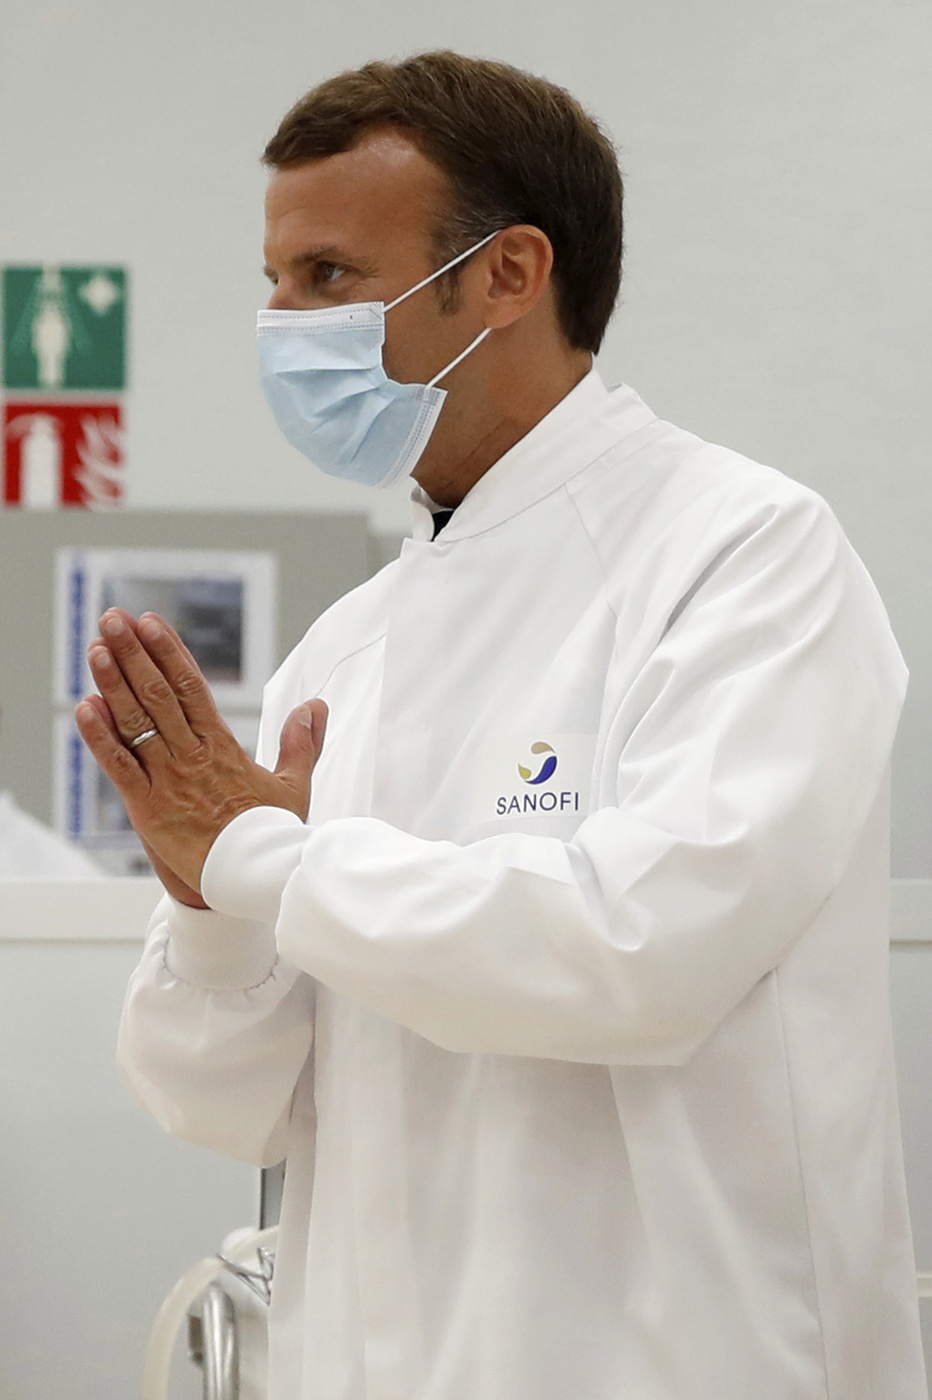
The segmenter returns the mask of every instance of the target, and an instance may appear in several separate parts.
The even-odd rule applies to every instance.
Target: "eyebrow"
[[[288,265],[292,269],[298,269],[322,262],[328,262],[352,268],[364,273],[371,273],[375,266],[367,260],[358,256],[351,256],[335,245],[326,244],[314,247],[290,259]],[[272,278],[276,275],[267,263],[264,268],[265,277]]]

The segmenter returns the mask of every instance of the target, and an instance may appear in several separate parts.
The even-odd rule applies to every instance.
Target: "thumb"
[[[328,716],[328,707],[324,701],[316,699],[299,705],[291,712],[282,728],[278,763],[274,771],[295,793],[306,811],[310,801],[310,780],[323,746]]]

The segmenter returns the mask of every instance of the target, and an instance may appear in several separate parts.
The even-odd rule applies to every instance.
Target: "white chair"
[[[243,1228],[226,1237],[218,1255],[197,1262],[182,1276],[162,1303],[150,1333],[144,1365],[141,1400],[170,1400],[168,1388],[171,1363],[178,1335],[190,1313],[199,1305],[200,1327],[194,1329],[204,1373],[204,1400],[266,1400],[265,1318],[278,1226],[263,1229]]]

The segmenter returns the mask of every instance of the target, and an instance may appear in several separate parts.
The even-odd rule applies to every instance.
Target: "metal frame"
[[[188,1349],[192,1360],[203,1369],[203,1400],[239,1400],[239,1351],[237,1327],[232,1299],[216,1280],[207,1287],[200,1299],[200,1316],[188,1314]]]

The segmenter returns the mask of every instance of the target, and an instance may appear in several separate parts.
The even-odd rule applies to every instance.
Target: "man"
[[[321,617],[267,688],[259,758],[276,772],[252,763],[222,727],[192,660],[160,619],[107,613],[90,659],[101,694],[78,707],[82,734],[122,792],[166,886],[126,1008],[120,1059],[138,1098],[168,1130],[261,1165],[288,1158],[271,1322],[272,1396],[281,1400],[914,1400],[924,1395],[885,986],[889,758],[906,672],[873,587],[825,504],[801,485],[659,421],[629,388],[608,392],[590,366],[616,297],[621,251],[621,187],[611,146],[566,92],[502,65],[435,53],[342,75],[307,95],[269,143],[266,259],[275,290],[259,325],[263,381],[279,426],[322,468],[374,484],[413,470],[414,530],[398,561]]]

